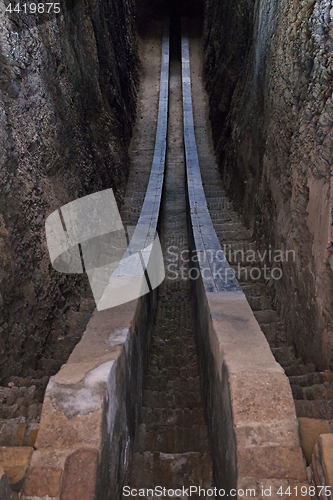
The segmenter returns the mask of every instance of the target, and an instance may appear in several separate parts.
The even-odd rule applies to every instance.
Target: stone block
[[[325,479],[325,485],[330,486],[333,494],[333,434],[322,434],[319,439],[319,451],[322,467],[324,473]]]
[[[328,420],[314,419],[301,417],[297,420],[299,420],[299,424],[301,444],[307,463],[310,464],[311,462],[315,444],[317,443],[321,434],[325,434],[330,433],[330,428]]]
[[[60,500],[95,500],[96,496],[95,494],[97,474],[97,469],[100,458],[100,454],[98,450],[94,449],[82,448],[69,455],[67,459],[66,459],[60,496]]]
[[[77,415],[70,419],[58,408],[56,402],[49,397],[45,397],[41,421],[36,443],[36,449],[68,449],[81,447],[83,443],[87,446],[98,447],[100,443],[100,428],[102,420],[102,409],[91,413],[87,415]]]
[[[10,484],[14,485],[23,479],[30,464],[31,459],[33,451],[33,448],[29,447],[0,447],[0,464],[3,468],[9,480]]]
[[[283,373],[265,372],[266,371],[250,372],[246,371],[242,373],[232,374],[229,376],[232,400],[234,420],[236,425],[248,422],[260,422],[275,421],[279,420],[292,422],[296,420],[295,408],[288,379]]]
[[[298,433],[298,426],[296,418],[294,421],[290,420],[285,421],[279,420],[268,422],[256,422],[238,425],[235,430],[237,438],[237,443],[240,448],[247,448],[253,446],[297,446],[299,442]]]
[[[61,469],[54,468],[40,467],[33,467],[29,469],[24,485],[23,490],[23,494],[30,497],[55,497],[59,494],[61,477],[62,472]]]
[[[27,427],[24,438],[23,445],[31,447],[34,447],[38,434],[39,428],[39,424],[34,423],[32,424],[28,424]]]
[[[313,480],[315,485],[318,486],[325,486],[325,478],[324,474],[319,453],[319,446],[317,443],[314,448],[314,452],[312,458],[312,462]],[[324,495],[319,495],[320,500],[325,500],[327,499],[322,496]]]
[[[22,446],[23,444],[25,434],[27,425],[26,424],[25,422],[21,422],[18,426],[16,431],[15,440],[15,446]]]
[[[259,479],[269,478],[276,479],[286,479],[300,481],[306,481],[306,473],[304,461],[300,447],[257,446],[249,448],[238,449],[238,471],[239,477],[251,477]]]

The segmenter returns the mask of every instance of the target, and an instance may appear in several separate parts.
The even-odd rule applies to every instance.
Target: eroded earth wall
[[[139,67],[134,26],[134,8],[131,0],[69,0],[60,4],[61,13],[37,16],[21,12],[4,13],[9,1],[0,2],[0,380],[9,375],[30,376],[55,373],[66,359],[83,332],[94,306],[88,282],[84,275],[65,275],[52,270],[47,250],[44,227],[46,217],[62,205],[85,195],[112,187],[120,201],[129,170],[128,146],[134,119]]]
[[[296,347],[297,352],[306,360],[315,362],[320,369],[333,367],[333,281],[332,277],[333,255],[332,217],[333,201],[332,166],[333,124],[332,82],[333,78],[333,4],[327,0],[226,0],[222,1],[206,0],[205,6],[206,14],[204,35],[205,49],[205,61],[204,68],[207,88],[210,96],[210,115],[212,123],[214,143],[218,161],[229,194],[242,214],[247,225],[252,228],[262,250],[272,251],[272,259],[282,260],[274,265],[281,268],[282,278],[270,280],[278,306],[287,324],[289,339]]]

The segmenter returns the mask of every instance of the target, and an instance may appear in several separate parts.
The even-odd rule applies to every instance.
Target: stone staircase
[[[169,489],[177,489],[193,485],[209,488],[212,483],[212,467],[209,444],[202,403],[195,340],[189,296],[191,291],[189,281],[173,281],[166,279],[160,288],[155,330],[151,346],[149,367],[143,397],[142,422],[136,437],[130,475],[128,483],[134,488],[154,488],[159,485]]]
[[[208,112],[209,108],[207,95],[204,90],[201,71],[201,43],[194,39],[190,41],[191,58],[192,90],[195,94],[193,104],[195,131],[201,174],[207,203],[216,233],[229,263],[234,270],[236,276],[277,361],[281,364],[290,382],[295,402],[296,412],[299,419],[301,440],[303,451],[309,465],[315,445],[318,441],[320,434],[333,432],[333,375],[332,371],[318,372],[314,364],[310,363],[306,364],[297,354],[293,346],[288,344],[285,326],[282,319],[273,306],[268,272],[264,270],[264,265],[273,268],[271,263],[259,256],[256,245],[249,230],[244,226],[239,215],[234,209],[225,192],[221,174],[215,162]]]
[[[269,287],[269,280],[265,278],[264,272],[252,272],[263,268],[263,264],[258,258],[250,263],[246,262],[246,256],[256,254],[256,248],[249,233],[245,228],[241,228],[238,216],[229,203],[221,186],[219,199],[222,206],[229,208],[219,212],[214,208],[217,202],[216,191],[213,198],[207,197],[208,205],[213,216],[213,222],[218,236],[229,262],[237,277],[257,320],[269,343],[274,357],[284,370],[289,379],[295,403],[296,413],[300,420],[302,449],[309,448],[309,438],[313,448],[323,430],[322,422],[312,422],[312,428],[311,437],[301,430],[310,426],[304,419],[325,420],[327,424],[325,428],[327,432],[333,432],[333,373],[329,370],[318,372],[315,365],[311,363],[306,364],[301,357],[297,356],[294,346],[288,344],[285,326],[278,312],[274,309]],[[205,188],[212,192],[213,185],[205,184]],[[309,453],[305,453],[309,465],[311,461]],[[228,231],[225,230],[225,225],[228,220]],[[238,236],[231,240],[233,234]],[[244,254],[245,262],[241,260]],[[249,254],[249,250],[255,254]]]
[[[200,383],[191,299],[191,288],[189,278],[189,263],[180,257],[183,250],[188,257],[187,226],[185,196],[184,148],[182,134],[181,79],[179,48],[176,37],[171,37],[171,45],[168,144],[164,202],[164,215],[160,233],[164,257],[166,276],[158,291],[158,302],[147,373],[143,394],[142,416],[135,439],[134,450],[126,485],[136,489],[146,489],[145,498],[150,500],[162,498],[150,491],[159,486],[167,489],[163,498],[175,498],[168,491],[194,486],[207,489],[212,487],[212,464],[207,429],[205,422]],[[193,499],[205,499],[203,495],[199,496],[191,495]],[[169,249],[177,256],[170,257]],[[177,498],[189,498],[186,494]]]

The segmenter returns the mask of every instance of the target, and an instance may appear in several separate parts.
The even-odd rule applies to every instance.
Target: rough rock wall
[[[17,13],[3,13],[8,1],[0,0],[0,380],[10,375],[53,374],[66,359],[83,332],[94,306],[88,282],[84,275],[63,275],[53,270],[49,261],[44,228],[45,219],[50,213],[64,204],[85,195],[111,187],[120,201],[129,170],[128,146],[134,117],[138,77],[138,61],[132,0],[84,0],[62,2],[60,14],[40,15]]]
[[[257,241],[262,249],[282,250],[284,262],[280,263],[283,274],[281,280],[271,280],[278,306],[287,324],[289,337],[305,360],[315,362],[320,369],[333,366],[333,236],[331,232],[333,203],[332,162],[333,130],[333,4],[327,0],[221,0],[206,0],[205,36],[205,75],[210,98],[212,127],[217,157],[229,194],[242,213],[248,226],[252,228]],[[295,250],[296,258],[290,253],[286,263],[287,250]]]

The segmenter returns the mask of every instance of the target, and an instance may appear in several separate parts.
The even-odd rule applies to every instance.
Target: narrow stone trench
[[[192,486],[207,488],[212,487],[212,467],[207,430],[205,422],[198,367],[191,300],[191,291],[188,275],[189,268],[180,256],[188,254],[185,185],[185,175],[182,113],[180,35],[180,19],[176,19],[171,23],[170,44],[170,91],[166,173],[161,237],[166,271],[166,277],[160,288],[148,370],[143,398],[142,422],[135,440],[133,457],[128,482],[131,488],[156,488],[177,489]],[[148,495],[149,499],[156,497]]]
[[[246,2],[131,0],[92,3],[88,0],[63,6],[59,16],[44,18],[10,9],[0,18],[0,96],[2,140],[0,234],[0,371],[0,500],[138,498],[188,498],[188,494],[166,493],[196,487],[212,492],[217,487],[256,485],[256,497],[268,481],[328,488],[333,486],[333,386],[332,285],[333,281],[332,80],[332,5],[329,1],[293,2]],[[161,286],[111,312],[96,311],[86,277],[61,275],[50,263],[44,232],[45,218],[66,204],[112,186],[124,226],[137,226],[145,200],[157,207],[146,194],[152,165],[159,108],[159,69],[165,44],[164,17],[174,12],[170,25],[170,68],[168,138],[159,235],[162,245],[166,276]],[[207,288],[204,277],[188,259],[191,250],[208,256],[216,251],[209,236],[193,250],[190,219],[195,212],[200,231],[211,217],[216,246],[222,249],[240,285],[238,299]],[[183,84],[192,90],[194,128],[198,155],[196,178],[186,183],[183,130],[181,43],[181,16],[186,16],[186,55],[183,59]],[[267,253],[269,247],[281,252],[294,252],[295,257],[278,265]],[[200,184],[202,205],[186,206],[195,183]],[[83,389],[88,394],[95,409],[79,408]],[[143,494],[119,494],[122,486],[145,490]],[[187,152],[187,169],[191,171],[193,136]],[[82,466],[81,458],[91,456],[91,467]],[[188,125],[187,102],[184,98],[184,123]],[[327,500],[326,489],[312,498]],[[216,498],[200,493],[190,498]]]

